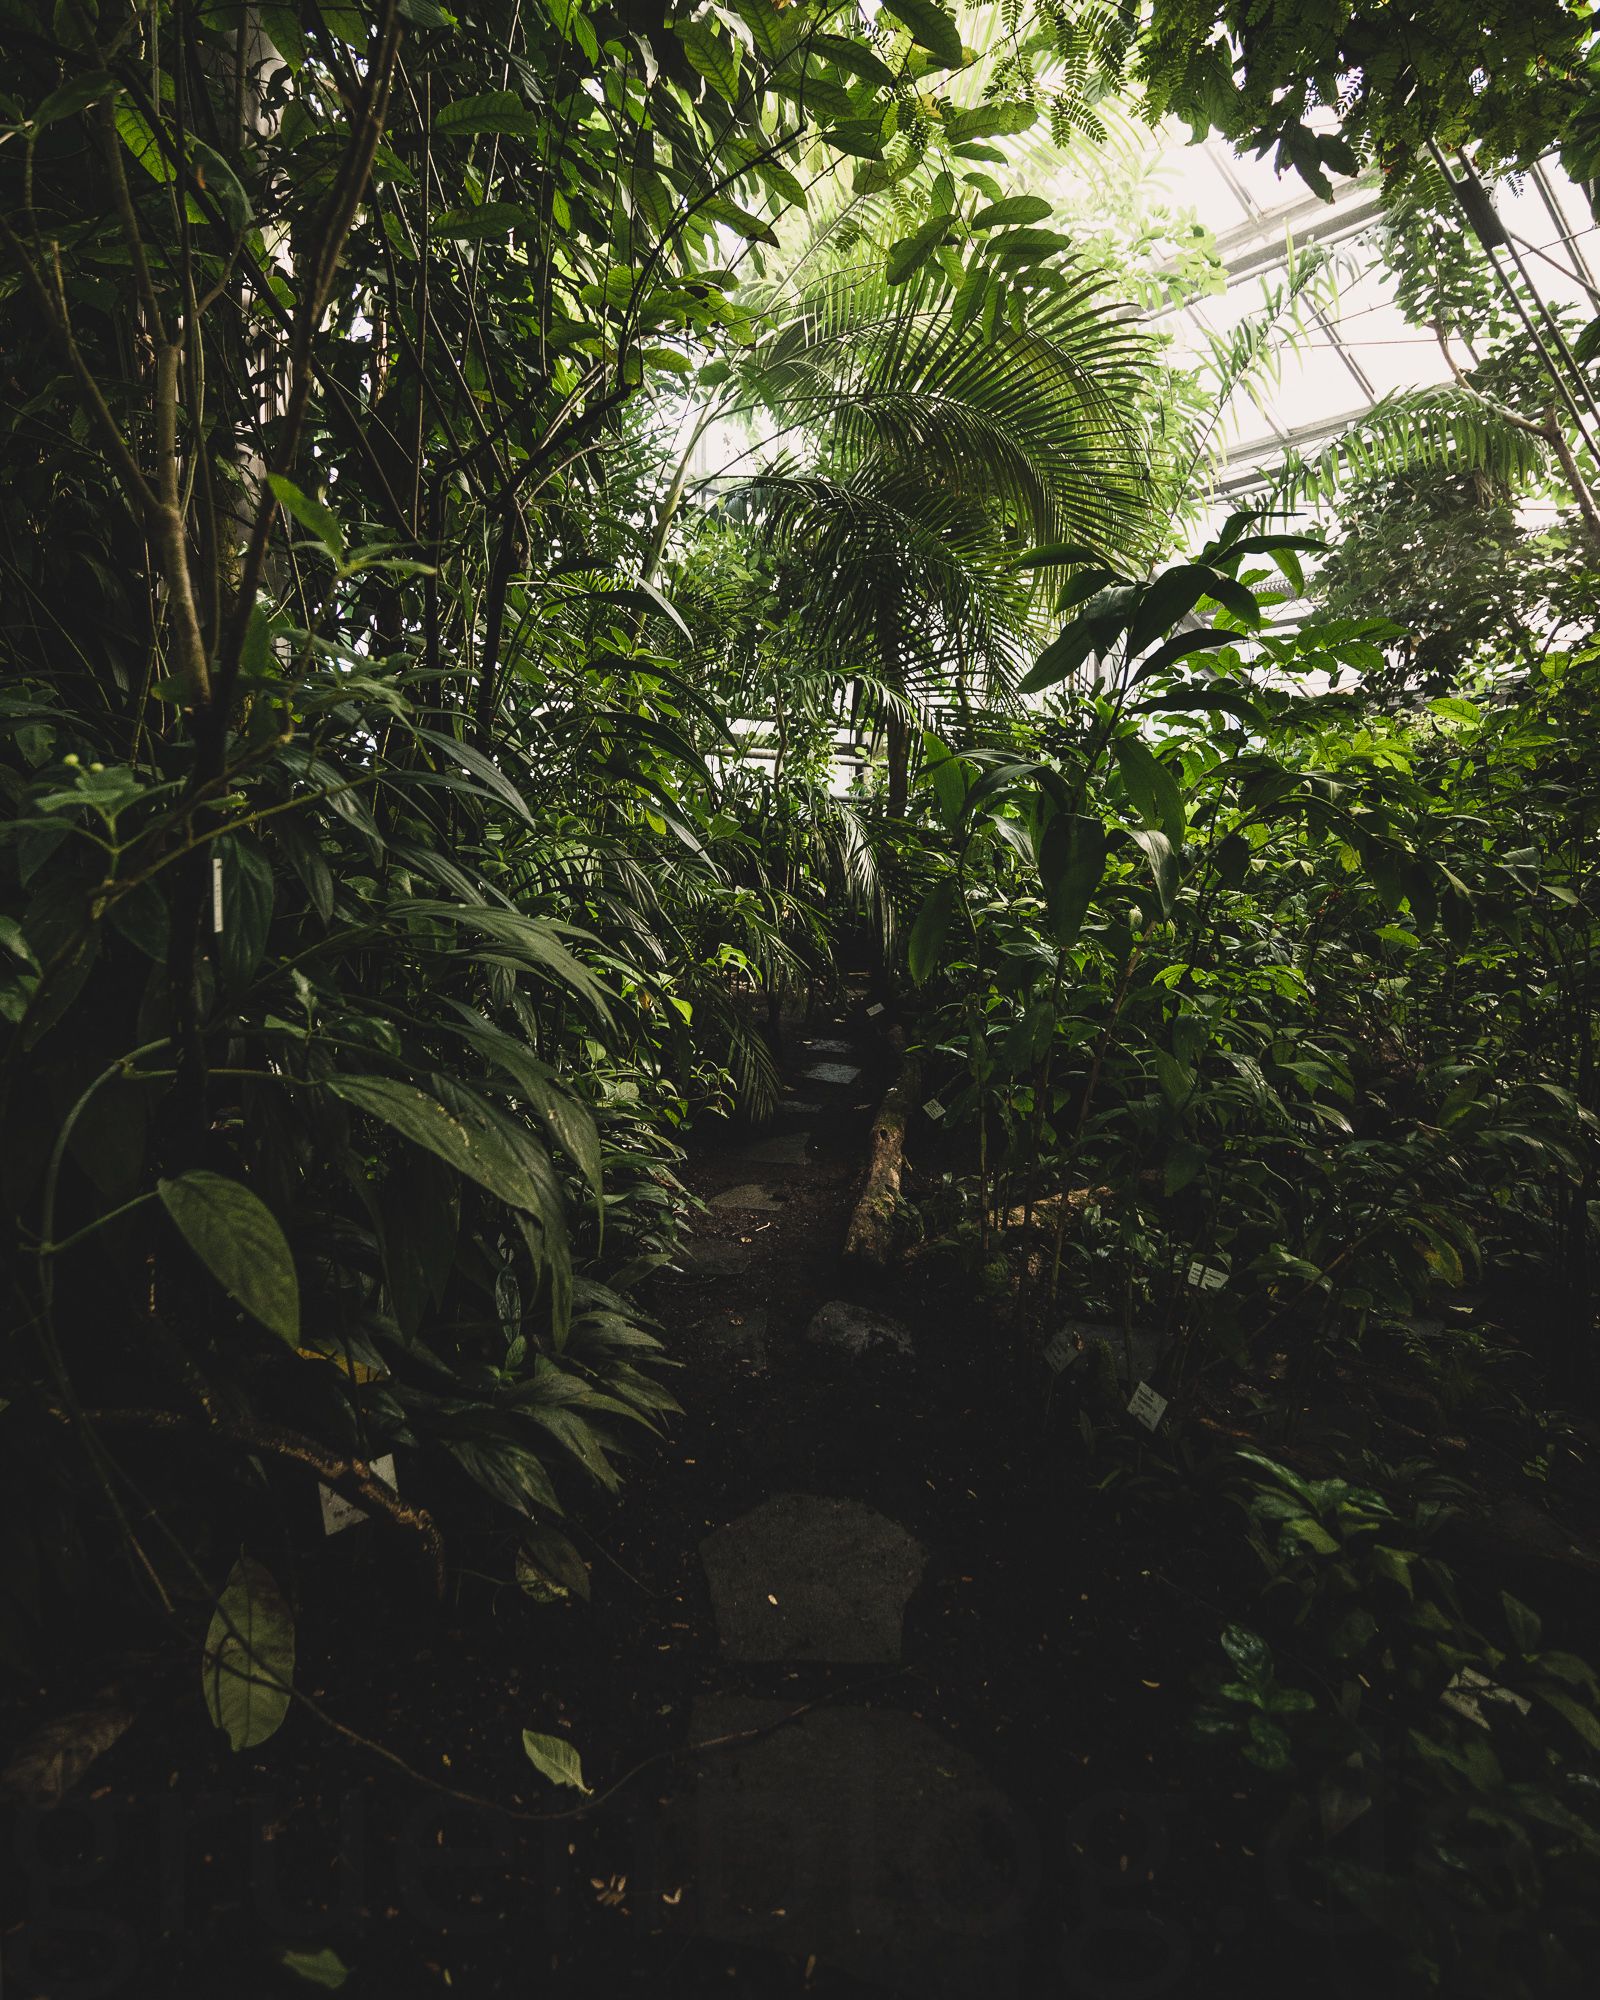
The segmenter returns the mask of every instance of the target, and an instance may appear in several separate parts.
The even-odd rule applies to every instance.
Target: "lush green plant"
[[[1600,1853],[1600,1680],[1581,1658],[1544,1643],[1540,1618],[1504,1590],[1493,1635],[1463,1616],[1455,1574],[1431,1549],[1462,1498],[1426,1466],[1365,1465],[1362,1481],[1308,1477],[1249,1451],[1242,1500],[1252,1541],[1269,1577],[1265,1611],[1289,1609],[1276,1644],[1237,1624],[1221,1634],[1230,1667],[1209,1676],[1194,1725],[1205,1740],[1237,1744],[1257,1771],[1293,1789],[1291,1816],[1318,1850],[1313,1866],[1326,1891],[1405,1951],[1404,1969],[1419,1989],[1480,1994],[1579,1990],[1596,1917],[1585,1887]],[[1530,1965],[1525,1925],[1537,1911],[1541,1944]],[[1361,1839],[1370,1813],[1382,1843]],[[1286,1661],[1297,1685],[1279,1680]]]
[[[7,60],[0,203],[7,366],[4,661],[3,1087],[8,1241],[7,1490],[22,1526],[7,1556],[8,1641],[21,1661],[68,1642],[126,1559],[135,1594],[165,1610],[214,1592],[239,1546],[289,1542],[315,1475],[415,1539],[434,1578],[487,1495],[548,1571],[574,1560],[554,1526],[574,1476],[612,1485],[629,1444],[674,1407],[634,1284],[672,1254],[683,1211],[674,1137],[697,1106],[771,1103],[773,1067],[740,995],[779,988],[826,955],[821,897],[844,880],[843,916],[871,906],[874,881],[861,828],[817,786],[768,848],[723,708],[699,692],[693,634],[655,586],[646,550],[657,466],[629,405],[753,340],[761,304],[738,287],[842,158],[866,180],[1013,122],[1000,101],[977,115],[951,98],[967,58],[942,7],[678,7],[641,25],[579,5],[194,5],[0,10]],[[398,1499],[370,1468],[398,1448]]]
[[[927,865],[907,951],[911,976],[927,985],[936,1095],[971,1138],[981,1242],[1047,1238],[1027,1267],[1037,1298],[1160,1335],[1164,1387],[1278,1343],[1293,1349],[1291,1394],[1303,1393],[1327,1354],[1375,1317],[1404,1318],[1438,1285],[1467,1283],[1484,1260],[1546,1259],[1546,1281],[1575,1305],[1556,1365],[1587,1373],[1593,1359],[1581,1190],[1594,1176],[1586,949],[1568,951],[1590,870],[1556,745],[1585,730],[1591,662],[1547,649],[1525,679],[1502,674],[1473,701],[1444,695],[1420,712],[1379,706],[1385,626],[1332,619],[1266,626],[1265,573],[1244,568],[1259,553],[1280,560],[1298,591],[1298,545],[1235,522],[1200,560],[1133,583],[1074,555],[1080,609],[1034,670],[1036,686],[1094,674],[1039,720],[997,729],[988,748],[927,743],[924,784],[945,836],[945,867]],[[1173,626],[1209,597],[1216,623]],[[1082,1201],[1073,1189],[1113,1188],[1116,1199]]]

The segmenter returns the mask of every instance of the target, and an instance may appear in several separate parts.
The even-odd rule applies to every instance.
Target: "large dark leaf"
[[[953,17],[933,0],[883,0],[881,12],[903,23],[918,45],[939,58],[947,67],[958,67],[962,61],[962,44],[960,32]]]
[[[158,1184],[159,1197],[181,1234],[226,1292],[266,1327],[292,1345],[298,1345],[300,1324],[298,1285],[290,1246],[274,1215],[258,1197],[239,1182],[207,1170],[197,1169]]]
[[[916,984],[923,985],[941,963],[944,941],[956,903],[959,886],[956,878],[948,877],[936,884],[926,897],[914,923],[908,945],[907,960],[909,974]]]
[[[1103,877],[1107,847],[1106,829],[1100,818],[1091,815],[1059,813],[1049,823],[1041,840],[1039,865],[1052,934],[1058,947],[1066,949],[1076,938],[1091,901]]]
[[[1135,734],[1118,738],[1112,746],[1124,784],[1137,810],[1146,822],[1160,827],[1174,845],[1182,843],[1185,829],[1185,816],[1180,786],[1172,771]]]
[[[344,1101],[386,1124],[413,1144],[419,1145],[509,1205],[538,1214],[547,1207],[546,1190],[538,1184],[481,1101],[473,1104],[469,1093],[459,1093],[468,1101],[451,1110],[413,1083],[382,1076],[341,1076],[330,1080],[327,1088]]]

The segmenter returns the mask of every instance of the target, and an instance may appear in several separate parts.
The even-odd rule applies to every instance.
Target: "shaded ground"
[[[522,1728],[569,1733],[603,1801],[539,1824],[449,1800],[296,1713],[262,1753],[234,1760],[207,1727],[192,1681],[153,1664],[135,1725],[105,1756],[69,1810],[18,1825],[21,1901],[6,1922],[10,1994],[305,1993],[277,1956],[333,1949],[350,1969],[347,1994],[512,1993],[1139,1995],[1266,1991],[1290,1964],[1301,1992],[1366,1992],[1358,1937],[1330,1954],[1329,1921],[1303,1886],[1299,1833],[1272,1840],[1252,1804],[1197,1766],[1185,1735],[1191,1667],[1216,1652],[1218,1569],[1240,1540],[1199,1502],[1163,1511],[1149,1494],[1098,1493],[1067,1465],[1043,1370],[1009,1355],[944,1300],[902,1286],[859,1301],[905,1326],[914,1351],[852,1353],[804,1337],[820,1307],[850,1295],[837,1263],[869,1108],[880,1084],[866,1029],[841,1020],[792,1053],[798,1102],[761,1141],[707,1146],[688,1175],[706,1202],[687,1276],[662,1284],[659,1307],[686,1372],[688,1413],[591,1533],[593,1607],[544,1607],[470,1577],[437,1627],[418,1631],[416,1589],[384,1540],[358,1528],[323,1545],[301,1579],[301,1673],[324,1711],[442,1785],[534,1814],[566,1809],[521,1758]],[[774,1597],[772,1645],[751,1632]]]

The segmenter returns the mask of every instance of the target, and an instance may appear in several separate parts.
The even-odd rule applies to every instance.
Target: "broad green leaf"
[[[199,138],[191,136],[188,141],[188,158],[191,172],[232,230],[242,235],[253,219],[253,211],[245,189],[228,160],[214,148]]]
[[[336,1076],[326,1085],[335,1096],[386,1124],[412,1143],[421,1146],[512,1207],[542,1216],[548,1209],[547,1193],[498,1127],[487,1106],[474,1103],[470,1093],[456,1089],[460,1109],[449,1109],[415,1084],[383,1076]]]
[[[123,103],[118,106],[115,116],[116,128],[128,150],[151,177],[162,183],[169,183],[176,178],[176,169],[157,135],[141,111],[131,104]]]
[[[1237,633],[1212,628],[1175,634],[1141,662],[1134,678],[1141,681],[1182,660],[1200,653],[1237,645],[1239,637]]]
[[[263,1201],[241,1183],[208,1170],[196,1169],[158,1183],[159,1198],[187,1243],[227,1293],[265,1327],[297,1347],[300,1329],[298,1284],[291,1249],[278,1221]]]
[[[1414,1584],[1410,1569],[1414,1558],[1412,1552],[1377,1544],[1371,1551],[1372,1566],[1378,1573],[1401,1587],[1409,1598],[1414,1596]]]
[[[1073,239],[1061,232],[1037,228],[1017,228],[1004,231],[988,240],[987,249],[989,256],[1015,260],[1033,260],[1056,254],[1072,247]]]
[[[1254,1714],[1249,1717],[1248,1730],[1249,1739],[1244,1748],[1244,1756],[1259,1768],[1271,1772],[1279,1772],[1290,1768],[1292,1741],[1282,1727],[1263,1714]]]
[[[443,107],[434,118],[434,130],[437,135],[448,137],[469,137],[483,135],[500,135],[537,140],[543,128],[539,115],[515,92],[502,90],[459,99]]]
[[[1015,134],[1030,128],[1038,117],[1037,107],[1031,103],[1012,101],[982,105],[969,109],[953,109],[945,116],[944,125],[946,137],[953,146],[963,141]],[[1004,164],[1005,155],[986,148],[968,148],[963,156],[994,159]]]
[[[864,43],[850,40],[846,36],[822,34],[810,38],[817,54],[825,57],[850,75],[882,87],[891,87],[896,81],[896,74]]]
[[[1124,785],[1136,809],[1146,822],[1160,827],[1174,845],[1181,844],[1187,826],[1180,786],[1172,771],[1136,734],[1115,739],[1113,750]]]
[[[1016,559],[1015,567],[1022,571],[1050,567],[1091,565],[1100,573],[1110,575],[1103,569],[1104,557],[1102,552],[1082,544],[1069,543],[1043,545],[1029,549]]]
[[[1021,683],[1022,692],[1031,692],[1053,685],[1075,672],[1093,653],[1104,654],[1117,642],[1134,613],[1142,592],[1139,586],[1112,584],[1099,591],[1063,629]]]
[[[64,118],[80,113],[91,105],[120,90],[120,86],[107,71],[95,70],[80,74],[50,93],[41,103],[29,122],[37,128],[43,128]]]
[[[202,1664],[203,1693],[213,1724],[225,1731],[234,1752],[255,1748],[276,1733],[290,1704],[294,1670],[295,1638],[292,1614],[271,1574],[253,1559],[241,1556],[230,1574],[207,1633]]]
[[[433,220],[431,233],[435,239],[466,242],[502,240],[514,231],[527,231],[533,228],[535,221],[532,211],[517,203],[491,201],[474,206],[449,208]]]
[[[315,1951],[286,1949],[279,1954],[279,1962],[283,1968],[309,1985],[327,1990],[337,1990],[344,1985],[348,1977],[348,1970],[333,1948],[325,1947]]]
[[[570,1540],[555,1529],[535,1525],[526,1530],[515,1563],[517,1581],[525,1594],[545,1602],[575,1596],[587,1601],[591,1593],[591,1581],[587,1566]]]
[[[598,1201],[604,1196],[600,1134],[588,1106],[562,1088],[553,1072],[512,1036],[473,1017],[462,1031],[473,1045],[508,1076],[554,1140],[584,1175]]]
[[[1592,1751],[1600,1752],[1600,1716],[1595,1709],[1575,1698],[1555,1689],[1541,1687],[1538,1691],[1544,1702],[1568,1722]]]
[[[945,66],[953,68],[962,65],[963,53],[960,31],[951,15],[934,0],[882,0],[881,12],[899,21],[907,28],[916,44],[939,58]]]
[[[968,788],[967,777],[970,767],[935,736],[930,733],[925,738],[926,774],[934,792],[940,815],[947,829],[954,830],[959,824]]]
[[[1059,948],[1066,949],[1076,938],[1091,901],[1103,878],[1107,849],[1106,828],[1097,815],[1057,814],[1047,827],[1040,845],[1039,866],[1052,937]]]
[[[283,475],[268,474],[268,483],[280,505],[307,529],[335,562],[343,562],[345,549],[344,538],[336,518],[326,505],[303,492],[299,486]]]
[[[996,282],[979,258],[974,258],[966,270],[950,310],[950,330],[952,335],[960,333],[982,312],[991,287]]]
[[[1533,1654],[1538,1650],[1542,1629],[1541,1621],[1537,1614],[1519,1600],[1502,1590],[1500,1594],[1508,1629],[1518,1650],[1524,1654]]]
[[[924,264],[948,232],[951,218],[944,213],[930,219],[909,237],[899,240],[891,246],[886,263],[887,282],[892,286],[903,284]]]
[[[736,41],[715,31],[707,20],[701,18],[677,30],[689,61],[725,101],[733,105],[739,95],[740,48]]]
[[[955,906],[959,887],[958,879],[952,876],[941,880],[927,895],[913,925],[907,949],[908,974],[916,985],[923,985],[940,964],[944,941]]]
[[[1031,224],[1043,221],[1052,213],[1052,204],[1042,196],[1023,196],[1006,197],[978,211],[971,219],[971,227],[976,230]]]
[[[1209,1155],[1205,1147],[1190,1139],[1179,1139],[1174,1143],[1167,1156],[1164,1172],[1164,1192],[1169,1195],[1176,1194],[1193,1183],[1209,1164]]]
[[[1271,1658],[1267,1645],[1258,1635],[1236,1624],[1230,1624],[1222,1631],[1221,1642],[1224,1650],[1236,1666],[1258,1674],[1270,1666]]]
[[[566,1738],[525,1729],[522,1735],[523,1748],[529,1759],[542,1774],[558,1785],[573,1787],[586,1795],[593,1789],[584,1783],[580,1755]]]
[[[1158,1049],[1153,1052],[1157,1076],[1163,1092],[1174,1109],[1181,1109],[1193,1092],[1195,1081],[1194,1073],[1166,1050]]]
[[[1249,587],[1219,572],[1214,574],[1204,594],[1236,617],[1246,626],[1253,629],[1261,623],[1261,607]]]
[[[1334,1555],[1340,1552],[1341,1544],[1325,1527],[1312,1516],[1304,1515],[1292,1518],[1285,1523],[1285,1529],[1312,1550],[1321,1555]]]
[[[294,6],[263,4],[259,10],[262,28],[273,47],[292,71],[298,71],[305,61],[307,51],[304,36]]]
[[[610,1015],[607,994],[598,979],[571,954],[548,921],[499,907],[464,905],[438,900],[416,900],[405,907],[404,915],[482,930],[530,967],[555,979],[586,1007],[599,1023],[609,1023]]]
[[[1145,853],[1164,915],[1170,915],[1177,891],[1178,877],[1177,859],[1172,844],[1165,833],[1151,829],[1134,830],[1132,837]]]
[[[1146,587],[1129,629],[1128,652],[1130,659],[1138,656],[1159,637],[1172,631],[1202,598],[1213,594],[1217,582],[1230,582],[1208,566],[1184,563],[1165,570]]]
[[[769,222],[745,209],[724,196],[715,195],[697,202],[695,210],[697,216],[726,226],[745,239],[776,247],[778,239]]]

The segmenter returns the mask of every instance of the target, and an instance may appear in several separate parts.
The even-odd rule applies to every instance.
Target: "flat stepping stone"
[[[691,1241],[682,1253],[683,1272],[688,1277],[703,1278],[741,1275],[749,1269],[754,1257],[754,1248],[750,1244],[710,1237]]]
[[[839,1350],[857,1358],[876,1353],[891,1353],[911,1358],[915,1354],[914,1342],[908,1329],[897,1320],[871,1311],[850,1301],[834,1299],[818,1310],[806,1327],[805,1338],[810,1343]]]
[[[742,1184],[722,1191],[710,1199],[709,1207],[762,1212],[777,1212],[785,1206],[784,1200],[775,1197],[774,1190],[757,1184]]]
[[[779,1494],[700,1543],[700,1555],[709,1580],[722,1652],[733,1660],[893,1664],[900,1661],[904,1610],[922,1575],[927,1552],[895,1522],[856,1501],[801,1494]]]
[[[767,1342],[768,1312],[761,1307],[740,1311],[726,1309],[710,1315],[699,1323],[698,1331],[710,1344],[732,1357],[749,1361],[758,1370],[767,1366]]]
[[[810,1162],[811,1136],[809,1130],[802,1129],[763,1141],[740,1155],[741,1159],[752,1164],[803,1166]]]
[[[852,1054],[855,1046],[847,1039],[833,1038],[808,1038],[803,1045],[807,1053],[825,1056],[846,1056]]]
[[[974,1996],[997,2000],[1016,1994],[1025,1914],[1034,1904],[1037,1885],[1029,1877],[1029,1837],[977,1761],[926,1725],[899,1711],[825,1707],[787,1723],[794,1704],[722,1695],[696,1699],[689,1722],[690,1741],[703,1742],[756,1729],[770,1732],[707,1756],[696,1790],[669,1809],[662,1853],[671,1879],[690,1882],[680,1927],[723,1942],[745,1941],[816,1960],[860,1980],[914,1996]]]
[[[801,1074],[809,1081],[839,1086],[849,1085],[859,1080],[862,1073],[860,1066],[836,1061],[825,1061],[808,1066]]]

